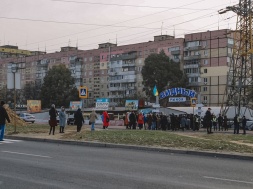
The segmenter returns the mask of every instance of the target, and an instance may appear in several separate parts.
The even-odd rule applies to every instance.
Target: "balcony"
[[[201,57],[201,55],[192,55],[188,56],[185,56],[184,59],[185,61],[189,60],[200,59]]]
[[[108,82],[110,83],[135,83],[136,81],[136,79],[121,79],[119,80],[112,80]]]
[[[200,65],[198,64],[187,64],[189,65],[184,65],[183,67],[184,69],[193,68],[200,68]]]
[[[83,59],[81,58],[70,58],[69,61],[71,63],[79,63],[79,65],[82,61],[83,63]]]
[[[201,86],[201,82],[192,82],[187,84],[189,85],[187,86],[192,87]]]
[[[175,50],[170,52],[172,53],[170,54],[175,55],[179,55],[180,54],[180,50]]]
[[[136,59],[137,58],[137,54],[128,54],[126,55],[121,55],[113,57],[111,57],[110,61],[125,60]]]
[[[195,50],[199,50],[203,47],[200,45],[199,46],[187,47],[184,48],[184,51],[191,51]]]
[[[135,75],[136,73],[136,71],[127,71],[123,72],[118,72],[117,75]]]
[[[200,73],[187,73],[187,76],[190,77],[200,77]]]
[[[124,63],[123,62],[122,67],[134,67],[135,65],[135,63]]]

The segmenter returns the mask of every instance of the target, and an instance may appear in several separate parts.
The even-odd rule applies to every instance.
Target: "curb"
[[[137,146],[133,145],[115,144],[110,143],[106,143],[79,141],[62,140],[52,139],[34,138],[30,137],[10,136],[5,136],[6,139],[19,140],[31,141],[40,142],[46,142],[60,144],[76,145],[83,146],[94,147],[113,148],[130,149],[135,150],[150,151],[157,152],[161,152],[175,154],[182,154],[200,156],[208,157],[221,158],[237,159],[244,160],[253,160],[253,156],[248,155],[234,154],[230,154],[214,152],[200,151],[186,150],[157,147]]]

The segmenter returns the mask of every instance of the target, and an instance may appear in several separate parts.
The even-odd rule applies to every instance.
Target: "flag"
[[[155,86],[153,90],[153,94],[154,96],[158,96],[158,91],[156,85]]]

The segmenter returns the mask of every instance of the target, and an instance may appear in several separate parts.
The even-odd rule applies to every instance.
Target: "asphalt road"
[[[239,189],[253,188],[253,166],[252,161],[227,159],[217,159],[217,158],[188,155],[140,151],[135,150],[89,147],[41,142],[16,141],[6,140],[5,143],[0,143],[0,189],[49,189],[53,188],[60,189],[96,189],[102,188],[105,189],[133,189],[137,188],[144,189],[154,188],[156,189],[181,188],[194,189],[198,188],[215,189],[219,188],[226,189]]]

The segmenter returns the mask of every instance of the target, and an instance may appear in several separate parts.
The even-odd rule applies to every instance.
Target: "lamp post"
[[[17,67],[17,64],[13,63],[11,63],[10,68],[9,66],[10,70],[10,71],[7,76],[7,88],[10,89],[14,89],[14,111],[16,115],[16,89],[21,89],[20,83],[19,86],[17,82],[20,82],[21,78],[20,80],[20,74],[17,73],[19,69],[26,69],[24,68]],[[17,130],[16,125],[16,116],[15,114],[14,121],[14,132],[16,133]]]

